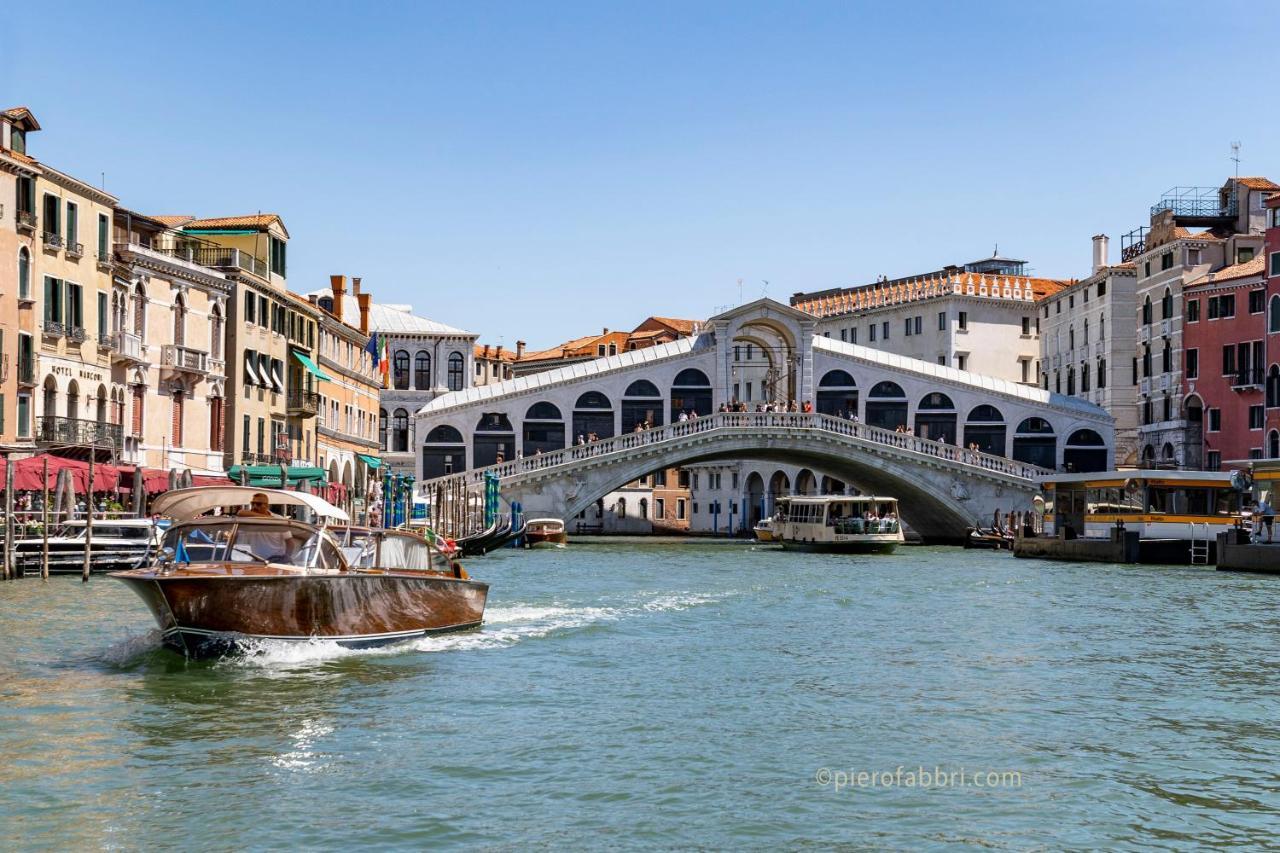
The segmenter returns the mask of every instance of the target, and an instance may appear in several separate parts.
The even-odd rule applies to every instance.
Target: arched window
[[[30,272],[30,254],[25,246],[19,249],[18,260],[18,295],[19,299],[29,299],[31,294],[30,283],[31,270]]]
[[[1271,297],[1269,305],[1269,320],[1268,331],[1271,333],[1280,333],[1280,294],[1276,294]]]
[[[1272,364],[1268,372],[1265,387],[1266,407],[1271,408],[1280,407],[1280,365]]]
[[[215,303],[211,309],[210,322],[210,355],[216,359],[221,359],[223,355],[223,319],[221,306]]]
[[[599,391],[590,391],[581,394],[575,403],[572,418],[572,439],[575,444],[591,440],[591,437],[604,438],[612,437],[615,433],[614,414],[609,398]]]
[[[1099,316],[1099,324],[1098,341],[1105,341],[1106,337],[1106,323],[1105,312]]]
[[[900,426],[906,427],[908,406],[904,390],[897,383],[890,381],[882,381],[872,387],[865,405],[865,422],[872,426],[888,429],[895,429]]]
[[[1075,338],[1074,327],[1069,327],[1068,332],[1068,350],[1075,350]]]
[[[987,403],[975,407],[969,414],[964,428],[964,443],[966,447],[976,444],[980,452],[1002,456],[1006,456],[1006,427],[1001,411]]]
[[[1013,443],[1013,459],[1053,470],[1056,466],[1056,439],[1052,425],[1042,417],[1030,417],[1020,422],[1015,432]]]
[[[145,289],[140,281],[136,286],[133,296],[133,332],[140,337],[145,339],[146,324],[145,320],[147,299]]]
[[[428,353],[424,351],[418,351],[415,356],[414,365],[414,387],[418,390],[430,390],[432,381],[431,372],[431,359]]]
[[[66,410],[68,419],[73,421],[79,419],[79,387],[76,381],[73,379],[68,388]]]
[[[380,409],[378,426],[379,436],[379,446],[382,451],[388,450],[388,412],[384,409]]]
[[[1096,369],[1096,385],[1098,389],[1105,389],[1107,377],[1106,374],[1107,362],[1105,358],[1099,358]]]
[[[819,413],[849,418],[859,416],[858,405],[859,394],[854,378],[846,370],[836,369],[825,373],[819,381],[816,396],[816,409]]]
[[[1089,343],[1089,322],[1087,318],[1083,322],[1083,326],[1082,330],[1083,334],[1083,345],[1087,347]]]
[[[639,501],[639,517],[643,520],[648,518],[648,500],[642,497]]]
[[[709,379],[700,369],[688,368],[679,372],[673,381],[671,391],[671,420],[677,421],[681,412],[693,412],[701,417],[712,413],[712,393]]]
[[[105,385],[100,384],[96,396],[96,415],[95,419],[98,424],[103,424],[107,423],[108,414],[107,403],[107,391]]]
[[[515,438],[512,424],[504,412],[486,412],[481,415],[473,436],[473,464],[477,467],[483,467],[512,460],[515,456]]]
[[[1076,376],[1074,367],[1069,367],[1067,371],[1067,395],[1074,395],[1076,392]]]
[[[398,350],[393,354],[392,363],[392,379],[394,388],[400,390],[407,390],[409,387],[409,364],[410,360],[408,352],[403,350]]]
[[[1268,442],[1268,457],[1272,459],[1280,459],[1280,431],[1272,430],[1269,435]]]
[[[1089,428],[1074,431],[1067,439],[1064,451],[1064,465],[1068,471],[1089,472],[1107,470],[1107,451],[1104,440],[1099,433]]]
[[[409,448],[409,438],[408,413],[404,408],[395,409],[393,416],[392,431],[392,452],[407,452]]]
[[[1169,373],[1172,369],[1172,350],[1170,341],[1166,339],[1163,346],[1162,353],[1162,373]]]
[[[1142,325],[1150,325],[1152,321],[1152,303],[1149,295],[1145,297],[1142,309]]]
[[[629,397],[654,398],[661,397],[661,394],[655,384],[648,380],[641,379],[633,382],[626,389],[624,396]]]
[[[1086,393],[1090,391],[1091,365],[1087,362],[1083,362],[1081,366],[1081,392]]]
[[[185,346],[186,310],[184,298],[180,293],[175,299],[173,307],[173,342],[178,346]]]
[[[626,501],[625,497],[619,497],[615,505],[615,513],[617,518],[621,520],[626,518]]]
[[[463,443],[463,438],[461,433],[455,427],[444,425],[433,428],[428,434],[425,443],[430,444],[459,444]]]
[[[427,434],[422,451],[423,458],[422,475],[425,479],[442,476],[466,470],[465,444],[461,432],[452,426],[442,425],[434,428]]]
[[[624,434],[634,432],[638,426],[649,428],[663,425],[664,421],[663,402],[661,393],[654,383],[644,378],[628,384],[621,403],[621,430]]]
[[[464,378],[464,360],[462,354],[458,352],[452,352],[448,359],[448,389],[451,391],[457,391],[462,390]]]
[[[1169,319],[1173,317],[1173,296],[1170,288],[1166,287],[1163,297],[1161,301],[1162,307],[1162,319]]]
[[[1143,344],[1142,367],[1142,374],[1144,378],[1152,376],[1152,358],[1151,349],[1149,344]]]

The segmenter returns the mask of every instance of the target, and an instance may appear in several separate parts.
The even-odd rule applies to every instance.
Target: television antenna
[[[1231,143],[1232,154],[1230,158],[1235,164],[1235,176],[1238,180],[1239,174],[1239,170],[1240,158],[1239,154],[1241,145],[1241,141],[1235,141]]]
[[[761,292],[761,298],[767,297],[767,292],[769,284],[769,280],[762,280],[763,286]]]

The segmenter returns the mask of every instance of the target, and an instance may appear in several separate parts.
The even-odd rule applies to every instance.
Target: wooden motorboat
[[[90,571],[103,572],[135,568],[145,564],[159,551],[159,536],[156,526],[150,519],[129,519],[94,520],[90,550]],[[73,520],[64,523],[48,540],[50,574],[68,573],[81,574],[88,531],[86,520]],[[14,540],[14,562],[18,574],[40,573],[45,543],[44,537],[31,537]]]
[[[564,547],[569,541],[563,520],[556,518],[536,518],[528,521],[524,536],[526,547]]]
[[[753,527],[753,532],[758,542],[765,543],[772,543],[777,541],[774,531],[774,526],[773,519],[767,518],[760,521]]]
[[[1014,537],[994,528],[969,528],[968,533],[964,541],[964,547],[970,549],[986,549],[990,550],[1013,549]]]
[[[905,539],[897,512],[897,499],[889,497],[863,496],[825,496],[821,497],[791,497],[778,499],[778,513],[773,529],[776,537],[786,550],[831,551],[861,553],[890,553]]]
[[[165,537],[160,558],[151,566],[111,574],[139,594],[157,620],[166,644],[193,657],[220,654],[255,640],[310,641],[327,640],[352,648],[379,646],[429,634],[477,627],[482,621],[489,585],[470,579],[461,565],[441,554],[426,538],[408,531],[363,529],[363,534],[335,537],[329,521],[349,522],[345,512],[316,496],[303,493],[241,487],[208,487],[170,491],[155,499],[154,510],[175,520]],[[297,507],[317,517],[317,524],[278,516],[206,515],[215,508],[243,507],[256,494],[265,494],[271,505]]]

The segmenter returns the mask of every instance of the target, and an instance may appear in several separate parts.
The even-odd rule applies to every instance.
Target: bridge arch
[[[796,475],[794,494],[801,496],[813,496],[818,494],[818,481],[813,471],[807,468],[802,468]]]
[[[758,472],[752,471],[746,479],[744,492],[747,510],[745,514],[749,522],[749,526],[753,527],[764,517],[765,507],[765,486],[763,476]]]

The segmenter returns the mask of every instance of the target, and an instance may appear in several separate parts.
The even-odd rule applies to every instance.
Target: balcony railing
[[[208,372],[207,356],[206,352],[179,345],[167,344],[162,346],[161,359],[161,366],[182,372],[204,374]]]
[[[1121,237],[1121,262],[1128,262],[1145,252],[1145,243],[1148,227],[1142,226]]]
[[[33,355],[24,355],[19,352],[18,363],[18,384],[28,386],[34,386],[36,382],[35,376],[36,372],[35,367],[35,359]]]
[[[112,335],[99,334],[98,337],[98,345],[100,350],[105,351],[110,351],[114,349],[114,343],[115,337]]]
[[[139,362],[143,361],[141,337],[133,333],[120,331],[111,336],[111,349],[113,353],[113,358],[125,361]]]
[[[211,355],[207,358],[208,372],[213,375],[220,376],[225,376],[225,360],[221,358],[217,358]]]
[[[1238,371],[1232,380],[1231,387],[1236,390],[1243,390],[1255,388],[1260,388],[1264,382],[1264,370],[1260,367],[1254,368],[1245,368]]]
[[[264,260],[238,249],[206,244],[199,245],[183,245],[169,248],[149,247],[150,251],[156,252],[204,266],[217,269],[238,269],[246,271],[265,279],[268,275],[268,265]]]
[[[1150,209],[1153,216],[1165,210],[1172,211],[1176,218],[1220,218],[1235,217],[1238,209],[1238,199],[1235,191],[1224,194],[1218,187],[1174,187],[1163,195],[1159,202]]]
[[[287,408],[290,415],[305,417],[312,417],[317,414],[319,407],[319,394],[315,392],[299,391],[290,391],[287,396]]]
[[[42,330],[45,335],[51,337],[64,337],[67,333],[67,328],[63,323],[59,322],[45,320],[42,325]]]
[[[78,343],[83,343],[87,338],[86,330],[82,327],[76,326],[68,326],[66,330],[67,337],[72,341]]]
[[[110,447],[120,447],[122,440],[122,429],[120,425],[96,421],[55,416],[44,416],[37,419],[36,442],[43,444],[53,444]]]
[[[69,241],[66,245],[67,256],[71,258],[79,258],[83,256],[83,243]]]
[[[37,217],[33,212],[25,210],[17,210],[16,224],[19,230],[29,233],[34,233],[37,223]]]
[[[271,465],[280,463],[278,459],[268,454],[251,453],[247,452],[241,454],[241,465]]]
[[[59,249],[63,247],[64,243],[63,237],[58,234],[50,232],[44,232],[42,236],[46,248]]]

